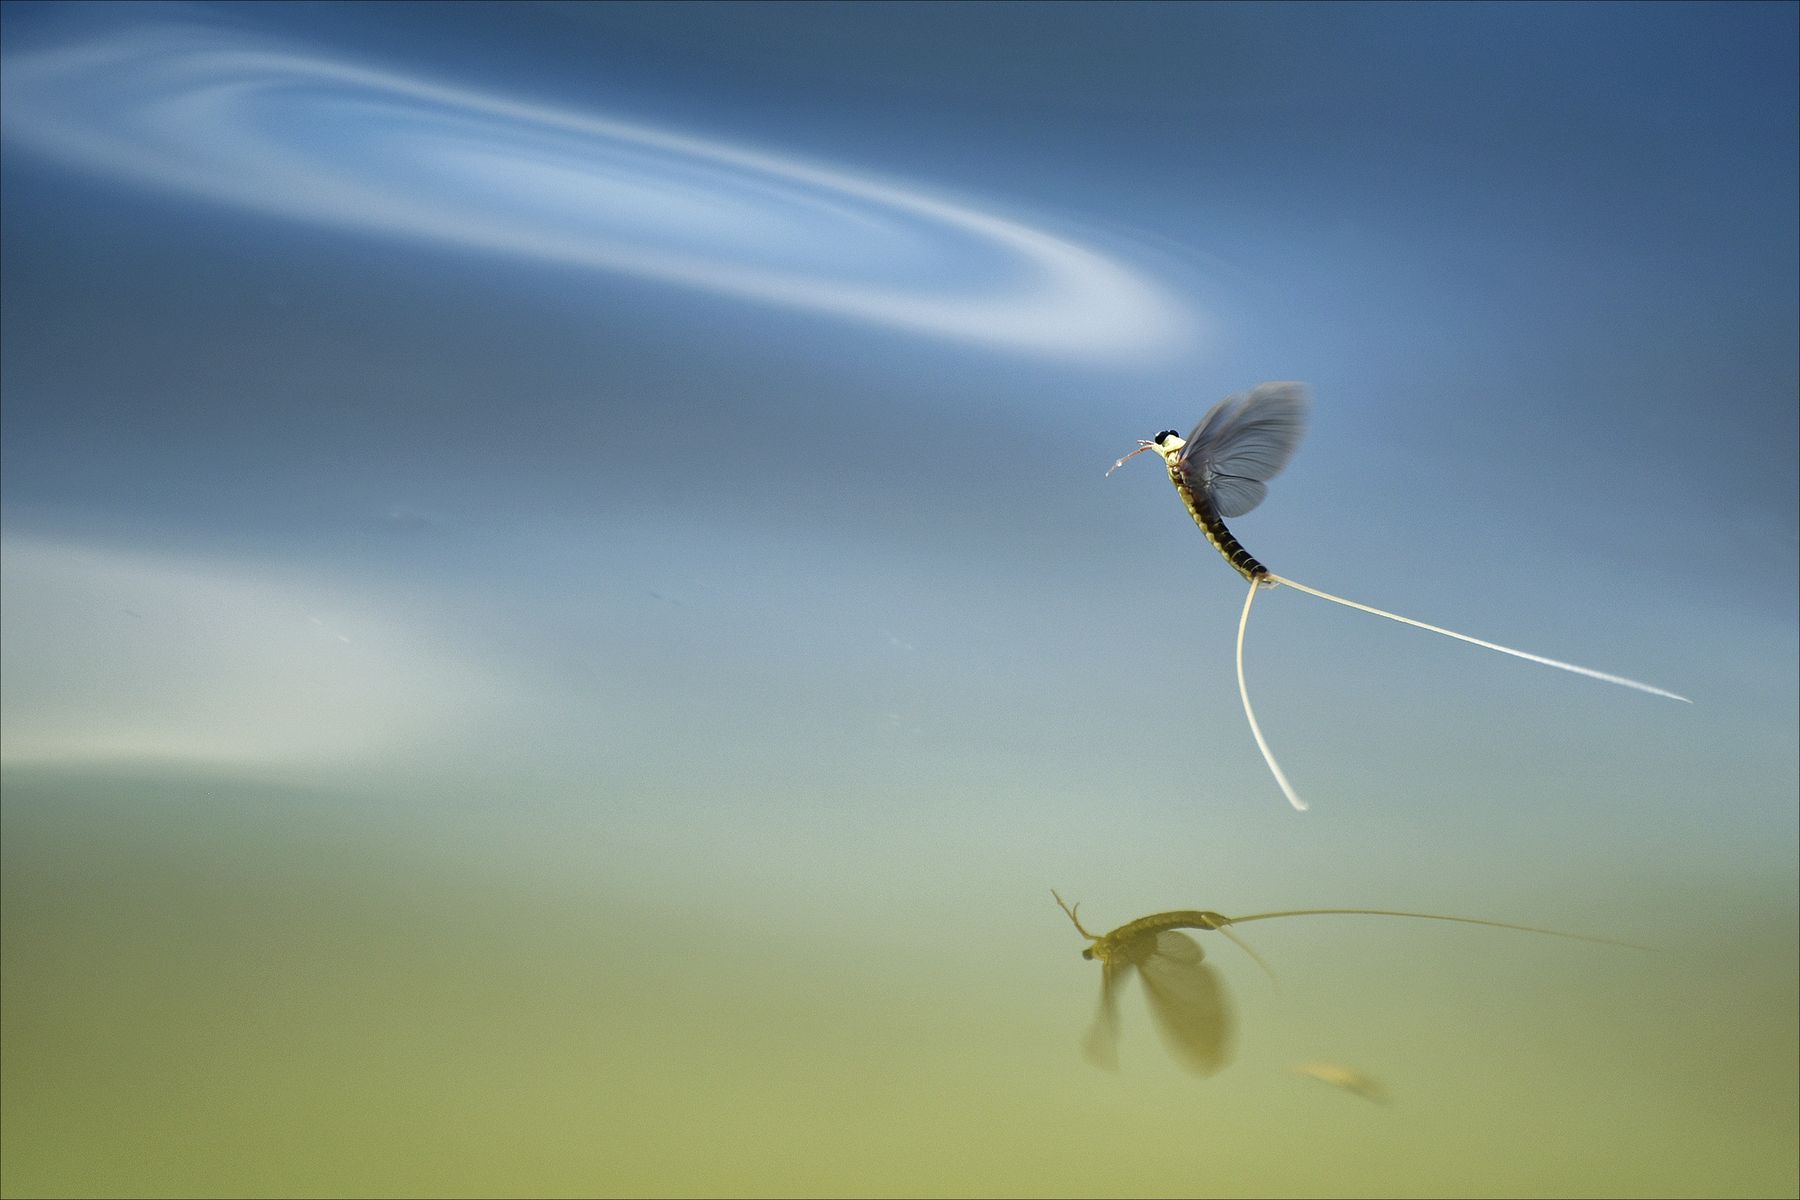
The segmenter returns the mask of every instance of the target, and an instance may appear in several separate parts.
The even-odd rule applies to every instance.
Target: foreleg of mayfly
[[[1292,807],[1297,811],[1307,811],[1309,807],[1297,794],[1273,755],[1255,717],[1247,689],[1243,657],[1245,634],[1253,600],[1263,582],[1262,578],[1252,579],[1240,619],[1236,648],[1236,666],[1241,699],[1252,734],[1274,777]]]
[[[1131,458],[1147,450],[1155,448],[1156,443],[1152,441],[1140,440],[1138,448],[1115,461],[1104,475],[1109,476]]]
[[[1485,648],[1606,682],[1687,703],[1693,703],[1689,698],[1650,684],[1483,640],[1327,593],[1289,579],[1270,574],[1271,579],[1316,597]]]
[[[1061,898],[1054,888],[1052,890],[1053,897],[1081,934],[1091,941],[1099,941],[1100,937],[1089,932],[1080,924],[1078,917],[1078,904],[1072,908],[1065,902]]]

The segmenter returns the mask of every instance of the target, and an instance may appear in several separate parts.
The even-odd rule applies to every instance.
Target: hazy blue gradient
[[[5,4],[0,79],[4,741],[3,1184],[6,1194],[1793,1194],[1800,1186],[1797,745],[1797,7],[1790,5]],[[1291,467],[1234,530],[1271,569],[1334,593],[1690,695],[1690,707],[1546,670],[1277,589],[1257,602],[1247,661],[1262,724],[1312,812],[1289,811],[1245,729],[1231,664],[1241,585],[1191,524],[1153,455],[1103,479],[1117,455],[1264,379],[1308,381],[1314,422]],[[1050,887],[1102,929],[1157,910],[1366,906],[1470,914],[1655,944],[1650,954],[1482,930],[1347,918],[1250,926],[1282,985],[1206,934],[1239,1012],[1237,1062],[1207,1081],[1180,1074],[1128,993],[1119,1076],[1094,1071],[1077,1052],[1099,984]],[[1380,1107],[1287,1070],[1319,1058],[1369,1072],[1394,1099]]]

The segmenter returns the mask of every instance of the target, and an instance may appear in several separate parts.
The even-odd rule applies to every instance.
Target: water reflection
[[[1134,972],[1141,976],[1151,1012],[1169,1050],[1186,1068],[1203,1076],[1214,1074],[1228,1064],[1233,1033],[1231,1016],[1221,980],[1206,962],[1201,946],[1180,929],[1196,929],[1219,933],[1237,945],[1273,978],[1273,971],[1259,954],[1227,927],[1254,921],[1303,916],[1351,915],[1396,917],[1483,926],[1640,950],[1645,947],[1604,938],[1478,918],[1376,909],[1306,909],[1269,912],[1232,917],[1206,910],[1179,910],[1143,916],[1102,935],[1091,934],[1079,921],[1078,905],[1070,906],[1053,889],[1052,896],[1089,944],[1081,955],[1102,965],[1102,991],[1096,1019],[1084,1042],[1084,1054],[1094,1064],[1108,1070],[1117,1069],[1118,993]],[[1359,1073],[1343,1068],[1301,1071],[1344,1088],[1370,1095],[1379,1089]]]

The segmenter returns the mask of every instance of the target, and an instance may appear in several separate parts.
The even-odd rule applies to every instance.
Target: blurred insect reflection
[[[1215,971],[1203,961],[1204,951],[1194,939],[1178,930],[1145,925],[1149,917],[1099,937],[1083,930],[1074,911],[1055,897],[1091,944],[1082,957],[1101,961],[1102,989],[1097,1017],[1082,1046],[1089,1061],[1107,1070],[1117,1070],[1118,994],[1135,969],[1141,975],[1152,1013],[1168,1048],[1185,1067],[1203,1076],[1214,1074],[1230,1060],[1231,1018],[1221,981]]]
[[[1480,918],[1377,909],[1321,909],[1287,910],[1232,917],[1206,910],[1179,910],[1144,916],[1099,936],[1089,931],[1079,922],[1078,905],[1070,907],[1053,888],[1052,896],[1089,944],[1081,957],[1102,963],[1102,988],[1097,1016],[1083,1043],[1084,1055],[1098,1067],[1117,1070],[1118,994],[1135,970],[1142,979],[1151,1013],[1167,1047],[1183,1066],[1201,1076],[1213,1075],[1229,1062],[1233,1032],[1232,1015],[1220,978],[1204,958],[1202,947],[1181,929],[1218,932],[1235,943],[1273,978],[1266,961],[1226,926],[1282,917],[1342,915],[1384,916],[1469,924],[1642,950],[1648,948],[1616,940]],[[1357,1090],[1340,1079],[1328,1079],[1339,1086]]]
[[[1338,1063],[1326,1061],[1314,1061],[1295,1065],[1291,1069],[1295,1074],[1314,1079],[1379,1104],[1385,1104],[1390,1101],[1386,1090],[1379,1082],[1360,1070]]]
[[[1241,701],[1254,738],[1281,790],[1297,812],[1308,808],[1277,763],[1254,715],[1245,680],[1243,649],[1250,610],[1259,588],[1285,585],[1318,598],[1512,656],[1655,695],[1686,702],[1688,698],[1650,684],[1491,642],[1337,596],[1273,573],[1248,552],[1225,525],[1223,518],[1241,516],[1255,509],[1267,495],[1266,483],[1284,469],[1304,435],[1310,404],[1305,386],[1294,382],[1266,382],[1246,394],[1229,396],[1210,409],[1184,440],[1175,430],[1165,430],[1113,463],[1108,475],[1138,454],[1154,450],[1163,458],[1169,475],[1195,523],[1224,558],[1249,584],[1237,632],[1236,662]]]

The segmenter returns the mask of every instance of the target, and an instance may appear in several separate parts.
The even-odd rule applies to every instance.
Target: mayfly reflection
[[[1092,1064],[1110,1070],[1118,1069],[1119,995],[1134,974],[1141,980],[1152,1017],[1167,1048],[1182,1066],[1200,1076],[1213,1075],[1229,1063],[1235,1030],[1224,985],[1198,942],[1182,930],[1216,931],[1243,949],[1266,973],[1273,974],[1265,961],[1228,927],[1261,920],[1305,916],[1382,916],[1467,924],[1637,949],[1644,947],[1609,939],[1487,919],[1393,910],[1350,908],[1286,910],[1232,917],[1206,910],[1181,910],[1148,915],[1097,936],[1079,922],[1078,905],[1071,907],[1053,890],[1054,899],[1089,944],[1081,952],[1083,958],[1101,963],[1101,991],[1096,1017],[1083,1043],[1083,1053]]]
[[[1304,433],[1309,404],[1304,385],[1291,382],[1262,383],[1246,395],[1232,395],[1213,407],[1184,439],[1174,430],[1163,431],[1114,463],[1107,475],[1138,454],[1154,449],[1163,459],[1170,477],[1193,519],[1212,545],[1249,584],[1237,631],[1236,664],[1240,695],[1251,732],[1278,785],[1296,811],[1308,808],[1277,762],[1256,720],[1245,681],[1243,647],[1252,602],[1260,588],[1284,585],[1319,598],[1489,649],[1610,683],[1685,702],[1688,698],[1649,684],[1490,642],[1326,593],[1272,572],[1244,548],[1223,522],[1253,511],[1266,497],[1266,484],[1286,467]]]

